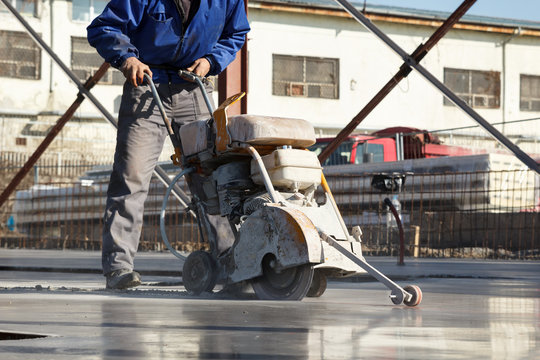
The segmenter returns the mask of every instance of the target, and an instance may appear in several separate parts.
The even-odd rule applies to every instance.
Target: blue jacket
[[[200,0],[200,7],[187,28],[183,29],[181,17],[174,0],[111,0],[102,12],[87,28],[89,43],[96,48],[99,54],[114,67],[119,68],[128,57],[136,56],[145,64],[166,65],[184,69],[201,57],[205,57],[210,61],[211,67],[209,75],[217,75],[233,61],[237,52],[243,46],[245,35],[250,29],[244,8],[244,0]],[[154,82],[183,82],[176,74],[168,75],[166,70],[152,68]]]

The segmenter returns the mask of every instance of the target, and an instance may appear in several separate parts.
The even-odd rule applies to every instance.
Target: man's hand
[[[185,69],[188,71],[192,72],[201,77],[205,77],[208,73],[210,70],[211,66],[209,62],[206,58],[200,58],[196,60],[195,60],[193,64],[187,68]]]
[[[144,73],[146,73],[152,77],[152,73],[149,67],[145,64],[140,61],[135,57],[128,57],[119,69],[123,74],[129,83],[136,87],[143,82],[144,77]]]

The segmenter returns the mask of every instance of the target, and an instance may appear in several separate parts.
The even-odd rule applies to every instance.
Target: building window
[[[7,77],[36,80],[41,78],[40,77],[41,50],[35,43],[30,36],[23,32],[7,31],[0,31],[0,77]]]
[[[279,55],[273,54],[273,95],[336,99],[339,99],[339,59],[297,56]]]
[[[101,13],[109,1],[110,0],[72,0],[72,20],[77,21],[91,22],[93,19]]]
[[[540,76],[526,75],[521,74],[520,79],[520,111],[540,111]]]
[[[8,0],[8,1],[20,14],[36,16],[37,14],[36,9],[37,11],[37,7],[36,5],[37,1],[35,0]],[[8,12],[8,11],[4,4],[0,2],[0,12]]]
[[[104,61],[94,48],[89,45],[87,39],[83,37],[72,37],[71,64],[72,70],[78,77],[81,81],[85,81],[97,71]],[[119,85],[123,85],[125,81],[125,78],[121,72],[111,67],[104,76],[100,80],[97,84]]]
[[[500,108],[500,72],[492,71],[482,71],[444,68],[444,83],[455,93],[470,106],[474,108]],[[451,105],[453,104],[444,97],[444,105]]]
[[[18,137],[15,140],[15,144],[19,146],[26,146],[27,144],[27,140],[26,138]]]

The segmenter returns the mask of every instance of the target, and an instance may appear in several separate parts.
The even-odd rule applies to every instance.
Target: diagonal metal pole
[[[318,157],[320,162],[323,163],[337,148],[373,110],[398,84],[402,80],[407,77],[412,70],[408,64],[404,63],[399,70],[350,122],[347,126],[340,131],[336,136],[322,151]],[[430,37],[424,44],[420,44],[418,48],[413,52],[411,56],[418,64],[425,56],[446,34],[470,8],[477,0],[465,0],[446,20]]]
[[[532,170],[540,174],[540,166],[529,155],[524,152],[507,138],[475,111],[471,107],[455,94],[415,60],[414,58],[410,56],[360,12],[355,8],[346,0],[335,0],[355,19],[381,40],[403,59],[406,64],[416,70],[428,81],[447,97],[448,99],[462,110],[480,125],[498,141],[510,151],[524,164]]]
[[[108,111],[81,82],[73,72],[63,62],[56,54],[33,29],[28,23],[11,4],[8,0],[0,0],[25,28],[34,41],[45,51],[48,53],[55,62],[77,86],[81,94],[82,94],[91,101],[107,120],[116,128],[118,128],[117,121]],[[183,206],[187,208],[190,200],[186,193],[177,185],[175,185],[172,190],[173,194]],[[165,171],[157,164],[153,174],[163,183],[167,186],[171,185],[171,180]],[[189,213],[194,217],[196,217],[195,213],[190,210]]]
[[[58,119],[56,123],[38,147],[18,172],[0,195],[0,207],[2,206],[16,188],[37,162],[41,156],[59,133],[67,122],[71,119],[73,115],[80,105],[84,100],[84,97],[79,93],[76,99],[63,115]],[[103,63],[93,76],[89,78],[83,86],[85,89],[90,90],[104,75],[111,66],[107,63]]]

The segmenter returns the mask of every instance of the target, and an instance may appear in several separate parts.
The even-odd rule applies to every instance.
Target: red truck
[[[454,156],[471,155],[479,152],[462,147],[442,145],[439,138],[437,136],[426,131],[408,127],[391,127],[371,133],[367,135],[352,135],[342,142],[340,145],[322,165],[332,165],[357,164],[375,162],[386,162],[410,159],[442,157],[447,156]],[[318,154],[324,149],[333,138],[318,138],[317,143],[309,148]]]

